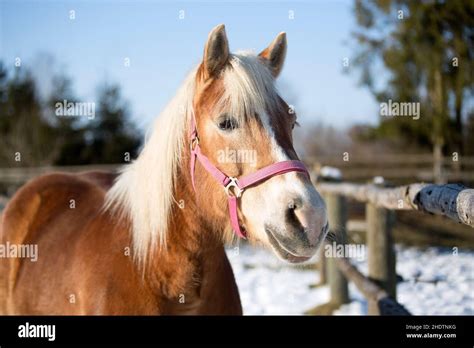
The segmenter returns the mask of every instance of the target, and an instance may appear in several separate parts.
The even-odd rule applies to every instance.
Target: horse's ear
[[[210,33],[207,41],[205,46],[203,63],[205,76],[207,78],[214,77],[218,76],[228,61],[229,57],[229,47],[224,25],[222,24],[215,27]]]
[[[261,52],[259,56],[264,59],[270,68],[275,79],[280,73],[283,67],[285,59],[287,48],[287,41],[285,32],[281,32],[266,49]]]

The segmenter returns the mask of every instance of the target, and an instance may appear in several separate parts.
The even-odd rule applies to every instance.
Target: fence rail
[[[432,154],[386,154],[375,156],[354,156],[346,157],[345,161],[342,153],[337,155],[329,155],[307,156],[306,159],[311,162],[320,162],[326,165],[334,165],[338,164],[347,165],[359,165],[366,166],[372,164],[379,166],[380,164],[407,165],[407,164],[421,166],[433,166],[434,158]],[[451,156],[446,156],[440,159],[441,163],[446,166],[460,165],[470,167],[474,167],[474,156],[460,156],[456,158]]]
[[[353,265],[345,258],[336,259],[339,270],[344,274],[346,279],[350,279],[369,302],[369,308],[374,314],[387,315],[409,315],[411,314],[406,308],[391,297],[385,290],[378,286],[364,275]]]
[[[0,168],[0,183],[19,185],[24,183],[29,180],[37,176],[48,173],[53,172],[64,172],[75,173],[83,171],[99,170],[108,171],[114,171],[118,169],[120,165],[116,164],[105,164],[101,165],[89,165],[67,166],[54,166],[34,167]]]
[[[407,315],[411,314],[396,300],[396,257],[392,235],[392,228],[395,218],[393,210],[416,210],[427,213],[443,215],[455,221],[474,227],[474,190],[459,184],[436,185],[432,184],[413,184],[397,187],[382,187],[372,184],[332,183],[322,182],[316,184],[325,199],[331,231],[340,246],[346,244],[347,234],[346,198],[351,198],[366,204],[368,263],[368,276],[363,275],[348,259],[336,257],[325,257],[325,252],[321,254],[321,260],[323,280],[329,284],[331,295],[330,303],[333,309],[349,301],[348,290],[348,281],[352,281],[368,301],[368,313],[374,315]]]
[[[365,179],[377,176],[382,176],[387,179],[431,181],[435,180],[432,166],[433,162],[433,156],[424,154],[426,155],[389,155],[382,157],[351,157],[349,162],[335,156],[306,157],[305,162],[312,166],[316,166],[327,165],[336,167],[341,169],[345,178],[349,178],[354,180]],[[106,170],[114,170],[121,164],[108,164],[105,165],[57,166],[59,167],[49,166],[39,167],[33,168],[21,167],[0,168],[0,183],[21,184],[35,176],[52,171],[60,171],[75,172],[85,170],[97,169]],[[453,162],[452,157],[445,157],[442,162],[444,167],[442,173],[445,180],[454,181],[474,182],[474,157],[460,157],[458,162]],[[464,167],[460,171],[460,166]]]
[[[391,210],[418,210],[423,212],[446,216],[455,221],[463,223],[474,228],[474,190],[466,187],[460,184],[448,184],[444,185],[426,184],[419,183],[391,188],[386,188],[371,184],[366,185],[347,183],[322,183],[318,185],[318,190],[323,193],[328,193],[340,195],[355,199],[361,202],[369,202],[379,207]]]
[[[474,182],[474,156],[448,156],[439,159],[438,166],[435,166],[435,159],[432,154],[385,154],[382,156],[354,156],[346,157],[341,154],[338,155],[308,156],[305,161],[317,167],[326,166],[336,167],[342,171],[344,178],[351,180],[369,179],[375,176],[382,176],[387,179],[394,180],[409,181],[413,180],[431,182],[441,180],[443,183],[448,181],[453,182],[461,181],[470,183]]]

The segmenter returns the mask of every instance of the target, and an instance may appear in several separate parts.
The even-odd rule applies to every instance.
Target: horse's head
[[[296,123],[296,113],[277,93],[274,83],[282,68],[287,48],[286,35],[282,33],[264,50],[258,55],[246,53],[230,54],[224,25],[212,29],[205,47],[203,60],[197,71],[195,93],[193,105],[201,150],[219,170],[233,177],[243,177],[273,163],[299,159],[293,147],[292,130]],[[324,238],[328,228],[325,205],[306,174],[294,171],[271,177],[257,185],[246,188],[239,200],[239,221],[251,241],[260,241],[272,248],[279,257],[291,262],[303,262],[313,256]],[[226,193],[205,170],[202,165],[196,165],[196,187],[198,203],[206,217],[216,226],[230,226],[226,202]]]

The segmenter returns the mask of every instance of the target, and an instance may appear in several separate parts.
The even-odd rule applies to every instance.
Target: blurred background
[[[54,169],[73,171],[95,168],[112,170],[136,157],[148,128],[192,68],[200,62],[208,33],[216,24],[225,23],[231,50],[249,49],[259,52],[281,31],[287,31],[289,48],[285,68],[277,83],[282,96],[295,107],[300,125],[296,130],[295,144],[303,160],[317,172],[329,167],[338,168],[344,181],[367,182],[380,175],[389,184],[403,184],[422,181],[440,183],[457,182],[474,187],[474,3],[468,0],[438,1],[381,0],[375,1],[223,1],[118,1],[17,1],[1,0],[0,7],[0,210],[19,186],[32,177]],[[448,307],[451,314],[473,314],[474,236],[472,229],[438,217],[398,211],[393,233],[401,255],[406,255],[405,280],[412,285],[405,293],[406,301],[413,301],[413,293],[427,294],[434,301],[447,292],[460,290],[464,297],[445,296],[449,301],[436,307],[424,296],[423,305],[409,304],[416,314],[438,314]],[[312,288],[314,274],[264,262],[273,256],[250,250],[246,259],[232,257],[246,310],[251,313],[300,313],[322,299],[326,290]],[[364,205],[350,203],[348,231],[353,243],[364,243]],[[94,105],[94,117],[58,117],[56,104],[65,101]],[[419,103],[420,116],[381,116],[382,104],[390,102]],[[465,252],[460,274],[444,267],[454,246]],[[416,258],[437,267],[435,280],[420,283]],[[295,281],[300,287],[276,295],[273,287],[291,276],[298,271]],[[363,314],[366,310],[363,298],[354,294],[355,303],[344,313]],[[437,286],[441,280],[453,285],[454,289]],[[435,286],[428,291],[417,290],[417,286]]]

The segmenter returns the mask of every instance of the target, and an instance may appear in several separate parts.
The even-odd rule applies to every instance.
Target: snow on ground
[[[456,255],[452,250],[444,248],[434,248],[422,249],[397,246],[397,274],[404,279],[397,286],[397,299],[414,315],[438,315],[443,314],[462,315],[474,315],[474,251],[459,251]],[[278,315],[298,315],[329,300],[329,290],[327,286],[310,287],[319,282],[319,273],[312,268],[291,265],[279,260],[271,251],[242,244],[239,249],[229,249],[228,253],[240,292],[244,314],[251,315],[271,314]],[[351,283],[349,289],[352,302],[341,307],[335,314],[346,315],[362,315],[367,313],[367,304],[364,298]],[[352,261],[364,274],[367,270],[366,261]]]
[[[313,270],[305,270],[300,267],[290,265],[280,260],[270,251],[241,244],[238,255],[233,249],[227,251],[232,266],[239,290],[244,311],[244,314],[251,315],[271,314],[280,315],[296,315],[301,314],[313,305],[325,303],[329,298],[329,291],[327,287],[322,287],[310,289],[310,285],[319,282],[319,274]]]

